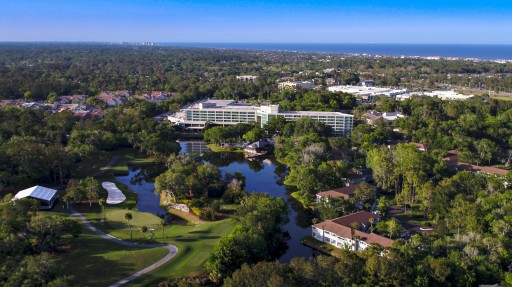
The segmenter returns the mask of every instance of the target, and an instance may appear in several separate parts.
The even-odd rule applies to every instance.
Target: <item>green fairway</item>
[[[174,225],[166,228],[164,241],[175,245],[179,250],[175,258],[174,258],[167,263],[153,271],[143,275],[126,285],[128,286],[154,286],[168,278],[180,277],[188,275],[192,275],[199,274],[205,271],[204,265],[220,238],[229,232],[232,227],[232,223],[231,218],[216,222],[209,222],[194,226],[184,226]]]
[[[127,286],[153,286],[168,278],[199,274],[205,271],[204,265],[218,241],[231,230],[233,224],[231,219],[226,219],[214,222],[203,222],[192,216],[181,215],[183,219],[176,218],[181,214],[175,214],[171,223],[162,230],[161,218],[152,214],[138,211],[136,206],[137,194],[115,180],[114,174],[122,174],[128,172],[128,164],[148,164],[153,162],[152,158],[145,157],[137,151],[129,149],[120,149],[107,154],[100,155],[96,159],[80,163],[80,178],[96,174],[100,169],[108,164],[114,156],[120,156],[112,165],[110,170],[96,177],[100,182],[107,181],[113,182],[128,197],[123,203],[116,205],[106,205],[104,214],[97,203],[93,202],[91,208],[88,202],[76,203],[73,207],[81,213],[97,228],[111,235],[127,241],[142,243],[166,243],[174,245],[179,249],[177,255],[167,263],[127,284]],[[101,238],[88,230],[77,240],[69,240],[69,250],[57,256],[59,263],[65,266],[63,272],[73,276],[73,285],[82,286],[104,286],[121,279],[156,262],[168,253],[164,248],[157,248],[141,249],[122,246]],[[58,207],[47,213],[65,215],[65,203],[60,203]],[[132,213],[132,219],[129,223],[132,229],[133,239],[130,239],[130,228],[124,217],[127,212]],[[144,234],[139,231],[141,226],[145,226],[155,234],[152,240],[150,231]],[[107,198],[107,192],[101,188],[100,198]]]
[[[147,164],[154,163],[155,159],[144,154],[137,150],[129,148],[122,148],[109,152],[102,152],[88,159],[78,162],[76,172],[72,177],[79,178],[84,178],[88,176],[93,176],[96,174],[111,161],[113,157],[119,157],[113,164],[108,173],[113,173],[117,175],[123,175],[128,173],[128,165]]]
[[[168,243],[176,246],[179,251],[175,258],[157,269],[149,273],[142,276],[134,281],[134,286],[141,286],[154,285],[170,277],[178,277],[198,274],[205,271],[204,264],[215,246],[222,236],[228,233],[232,227],[232,219],[227,219],[215,222],[206,222],[196,225],[188,224],[184,221],[176,221],[177,225],[172,223],[166,226],[163,231],[159,224],[161,219],[153,214],[124,209],[114,209],[106,213],[107,221],[101,222],[99,208],[97,212],[84,213],[92,222],[99,229],[124,240],[142,243]],[[128,212],[132,213],[133,218],[130,222],[133,234],[133,240],[130,240],[130,230],[127,223],[124,219],[124,214]],[[155,238],[151,241],[149,232],[144,235],[138,230],[144,225],[150,229],[154,229]],[[146,261],[147,266],[155,262]]]
[[[101,210],[95,203],[90,210],[88,204],[82,204],[78,209],[90,220],[93,225],[101,230],[121,239],[141,243],[168,243],[176,246],[179,250],[176,256],[167,263],[153,271],[143,275],[134,281],[129,283],[128,286],[152,286],[171,277],[178,277],[199,274],[205,271],[204,265],[218,241],[231,230],[233,224],[231,219],[226,219],[214,222],[205,222],[195,225],[182,220],[175,220],[163,230],[160,225],[161,219],[153,214],[115,207],[107,210],[106,215],[107,220],[103,222]],[[73,275],[74,279],[81,282],[80,286],[102,286],[107,283],[111,283],[152,264],[165,256],[166,250],[162,248],[139,249],[122,246],[101,238],[84,228],[85,233],[75,240],[69,240],[69,251],[58,255],[60,265],[66,266],[63,273]],[[151,241],[149,232],[144,235],[140,232],[140,227],[144,225],[154,229],[155,238]],[[127,212],[132,213],[133,218],[130,222],[133,234],[133,240],[130,240],[130,230],[123,216]],[[109,272],[100,272],[108,268]],[[78,275],[81,279],[76,279]]]
[[[57,263],[61,268],[61,273],[72,277],[70,286],[107,286],[142,269],[164,257],[168,251],[163,248],[148,248],[142,249],[123,246],[104,239],[84,228],[84,233],[77,239],[66,239],[65,252],[56,254]]]
[[[236,152],[243,153],[245,149],[241,148],[229,147],[224,147],[214,144],[208,144],[207,147],[211,149],[214,152]]]

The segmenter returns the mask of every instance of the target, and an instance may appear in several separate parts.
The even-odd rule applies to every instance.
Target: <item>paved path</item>
[[[101,175],[110,169],[111,167],[120,157],[119,155],[114,155],[116,156],[113,156],[111,161],[107,164],[107,166],[101,168],[99,172],[94,175],[97,176]]]
[[[100,230],[95,227],[81,214],[75,210],[71,207],[68,208],[71,213],[71,217],[79,218],[85,226],[98,235],[103,238],[124,246],[132,247],[145,248],[149,248],[162,247],[168,249],[169,252],[166,256],[155,263],[121,280],[110,285],[109,287],[115,287],[120,286],[144,274],[153,270],[162,265],[171,259],[177,254],[178,250],[175,246],[168,244],[141,244],[130,242],[125,241],[118,238],[110,235]]]

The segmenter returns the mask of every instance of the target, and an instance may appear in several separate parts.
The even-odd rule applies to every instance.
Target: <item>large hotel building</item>
[[[278,105],[273,105],[253,106],[236,103],[232,100],[207,100],[205,101],[197,102],[185,107],[178,112],[169,116],[168,120],[175,124],[188,129],[202,130],[207,122],[216,125],[232,125],[240,123],[257,122],[263,127],[271,118],[278,116],[282,116],[288,121],[293,121],[299,118],[308,117],[313,120],[322,122],[332,127],[334,135],[338,135],[347,136],[353,128],[353,115],[337,112],[296,111],[280,111]]]

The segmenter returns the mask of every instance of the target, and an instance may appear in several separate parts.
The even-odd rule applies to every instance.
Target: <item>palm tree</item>
[[[141,226],[140,228],[140,232],[141,232],[144,238],[145,238],[145,233],[147,233],[148,229],[148,227],[146,226]]]
[[[130,230],[130,238],[133,239],[132,234],[132,229],[130,224],[130,220],[131,221],[133,217],[131,213],[130,212],[126,212],[128,213],[125,213],[124,218],[127,222]]]
[[[160,225],[162,228],[162,232],[163,238],[165,234],[164,235],[165,229],[166,224],[167,226],[167,223],[164,218],[162,221],[161,219]]]
[[[371,230],[372,234],[375,227],[374,225],[375,221],[375,217],[374,219],[373,217],[369,219],[370,225],[370,232]]]
[[[98,202],[99,205],[101,206],[103,215],[103,219],[104,221],[106,220],[105,211],[105,204],[106,202],[104,198],[100,198]]]

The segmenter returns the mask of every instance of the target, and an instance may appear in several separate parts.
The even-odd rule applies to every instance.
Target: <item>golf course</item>
[[[145,212],[139,212],[136,207],[137,195],[115,179],[114,172],[123,172],[127,170],[127,165],[139,162],[152,163],[149,159],[144,159],[142,155],[132,150],[124,150],[113,155],[118,159],[113,163],[112,156],[98,159],[94,165],[84,166],[84,175],[96,175],[96,179],[101,182],[106,181],[114,183],[127,198],[121,203],[113,205],[105,204],[101,207],[96,201],[90,206],[88,202],[74,203],[73,208],[82,215],[97,229],[121,240],[139,244],[169,244],[175,246],[178,250],[177,254],[171,259],[157,268],[127,283],[122,286],[151,286],[170,278],[199,274],[205,271],[204,265],[218,241],[232,229],[232,222],[231,218],[210,222],[193,220],[188,216],[179,217],[173,214],[169,223],[163,224],[161,218],[153,214]],[[84,226],[83,232],[78,239],[66,238],[66,244],[62,251],[55,255],[62,269],[61,273],[70,276],[71,286],[108,286],[149,266],[160,260],[168,254],[168,250],[162,247],[144,248],[125,246],[99,236]],[[70,215],[64,203],[60,203],[53,210],[45,213],[53,214]],[[100,198],[107,198],[107,191],[103,189]],[[129,213],[129,220],[125,215]]]

